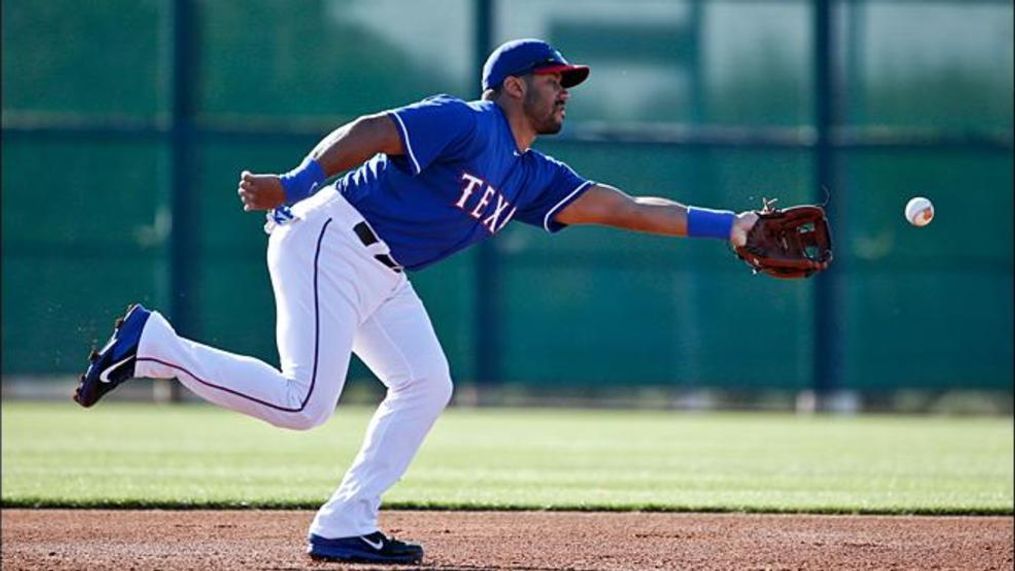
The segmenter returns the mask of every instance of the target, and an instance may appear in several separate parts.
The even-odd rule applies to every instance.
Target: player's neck
[[[506,105],[497,100],[497,104],[501,109],[507,121],[516,145],[518,151],[525,152],[530,148],[537,136],[537,133],[521,109],[516,106],[510,105]]]

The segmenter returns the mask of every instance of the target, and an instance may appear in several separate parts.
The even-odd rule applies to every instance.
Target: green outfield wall
[[[693,204],[742,210],[759,206],[762,197],[778,197],[781,204],[823,200],[828,186],[836,256],[834,269],[811,280],[781,281],[751,275],[723,243],[631,235],[608,229],[570,229],[553,236],[516,222],[490,243],[411,276],[436,326],[459,383],[524,383],[543,388],[648,385],[742,389],[1013,389],[1012,1],[716,1],[346,0],[102,0],[3,0],[2,285],[3,375],[78,373],[90,345],[104,341],[113,317],[134,300],[169,313],[181,335],[275,362],[273,301],[267,273],[262,215],[243,213],[234,191],[240,170],[279,171],[291,168],[328,131],[349,119],[442,92],[477,98],[480,64],[491,46],[515,37],[544,36],[574,61],[592,65],[592,80],[573,90],[565,132],[536,145],[596,181]],[[932,198],[938,211],[934,224],[919,230],[905,223],[902,207],[914,194]]]

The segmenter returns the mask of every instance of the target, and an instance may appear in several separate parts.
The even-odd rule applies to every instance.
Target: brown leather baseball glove
[[[757,272],[780,278],[804,278],[826,269],[832,260],[831,236],[825,212],[821,206],[813,205],[794,206],[786,209],[779,209],[772,207],[776,200],[763,199],[763,209],[755,212],[758,216],[757,222],[747,233],[745,245],[734,247],[734,252]]]

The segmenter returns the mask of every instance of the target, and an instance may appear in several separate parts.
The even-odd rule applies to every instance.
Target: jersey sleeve
[[[464,101],[448,95],[437,95],[407,106],[391,110],[388,113],[396,123],[405,153],[404,157],[393,157],[395,163],[408,169],[412,175],[417,175],[432,163],[441,159],[450,159],[461,158],[466,155],[474,138],[477,120],[475,111]]]
[[[520,207],[514,218],[528,224],[544,228],[547,232],[555,233],[568,226],[553,219],[558,213],[592,187],[594,183],[577,174],[573,169],[564,163],[550,157],[539,155],[540,164],[536,186],[540,191],[533,199]]]

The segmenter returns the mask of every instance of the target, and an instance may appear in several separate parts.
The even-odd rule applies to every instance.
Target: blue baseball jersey
[[[563,163],[534,150],[519,151],[504,113],[493,101],[465,101],[443,94],[387,112],[398,127],[405,153],[399,156],[377,155],[358,168],[347,173],[336,184],[337,190],[355,207],[390,248],[393,258],[409,270],[420,269],[499,232],[512,220],[540,226],[553,234],[566,226],[554,220],[554,216],[593,185]]]

